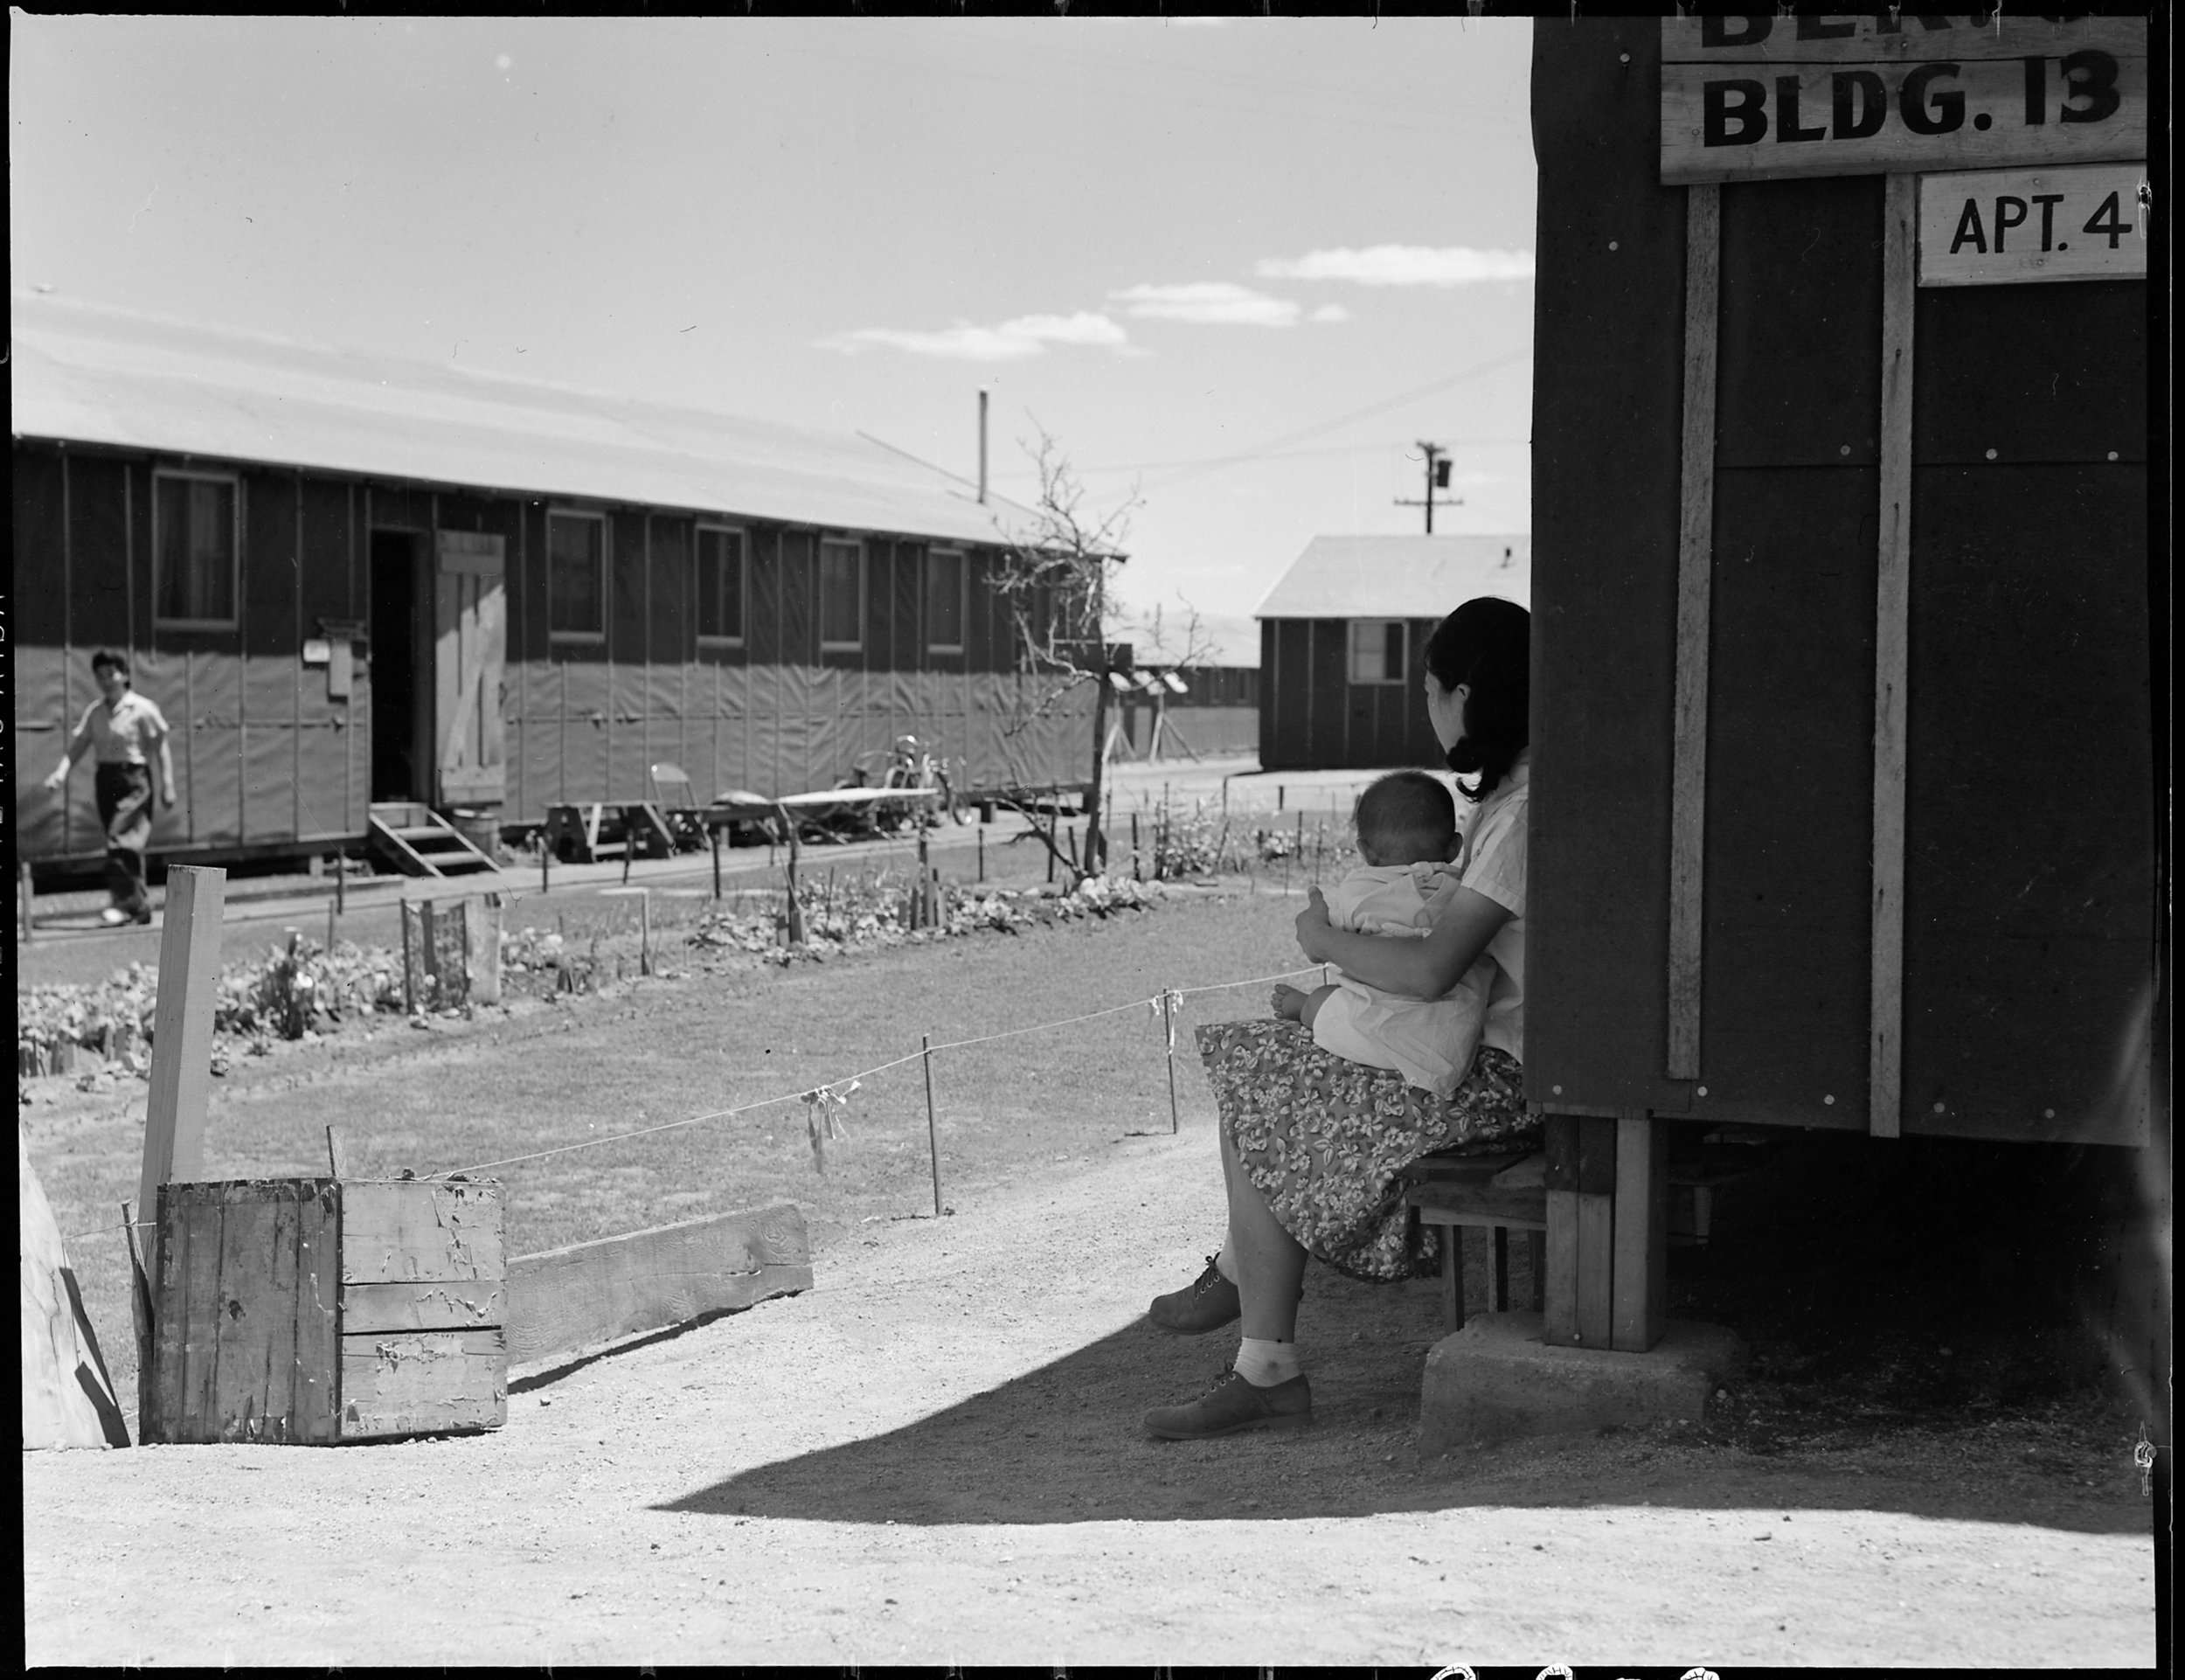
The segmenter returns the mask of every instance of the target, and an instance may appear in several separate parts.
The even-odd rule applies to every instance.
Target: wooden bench
[[[1412,1184],[1404,1204],[1421,1223],[1441,1229],[1441,1278],[1446,1321],[1451,1332],[1461,1329],[1466,1320],[1462,1232],[1467,1225],[1486,1229],[1490,1234],[1489,1311],[1509,1311],[1509,1233],[1515,1229],[1527,1233],[1535,1308],[1539,1308],[1545,1267],[1546,1196],[1538,1155],[1507,1154],[1464,1156],[1437,1154],[1422,1157],[1405,1170]]]

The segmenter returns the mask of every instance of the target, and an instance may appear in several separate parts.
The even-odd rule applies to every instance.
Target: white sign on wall
[[[1931,287],[2079,280],[2145,278],[2147,267],[2148,205],[2145,167],[2137,163],[2037,170],[1960,172],[1922,176],[1918,193],[1918,285]]]
[[[1765,13],[1665,18],[1661,25],[1661,178],[1666,184],[2057,164],[2147,157],[2148,80],[2146,17],[1926,14],[1880,7],[1865,14]]]

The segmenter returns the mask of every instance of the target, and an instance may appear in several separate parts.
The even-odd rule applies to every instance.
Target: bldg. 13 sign
[[[2147,19],[1939,15],[1882,10],[1869,14],[1675,17],[1662,21],[1661,175],[1665,184],[2077,163],[2144,158],[2147,142]]]

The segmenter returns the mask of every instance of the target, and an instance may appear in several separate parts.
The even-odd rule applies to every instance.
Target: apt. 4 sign
[[[2150,212],[2146,170],[2138,163],[2088,165],[2050,170],[1956,172],[1920,177],[1918,191],[1918,285],[1925,287],[1978,285],[2029,281],[2145,278]]]
[[[1662,21],[1661,176],[1664,184],[2055,165],[2146,157],[2147,21],[2143,17],[1931,15],[1883,10],[1869,13],[1670,17]]]

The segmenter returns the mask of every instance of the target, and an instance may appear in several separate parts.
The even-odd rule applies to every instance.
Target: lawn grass
[[[945,1204],[954,1206],[1108,1153],[1127,1133],[1169,1128],[1169,1081],[1159,1021],[1143,1002],[1164,989],[1203,986],[1298,967],[1292,923],[1301,899],[1240,893],[1177,897],[1107,920],[854,953],[819,963],[635,982],[604,994],[426,1032],[399,1024],[244,1064],[217,1086],[205,1142],[209,1178],[304,1176],[324,1172],[326,1127],[338,1130],[352,1176],[450,1170],[769,1099],[862,1074],[822,1174],[809,1148],[806,1105],[792,1099],[730,1117],[492,1170],[506,1187],[509,1253],[525,1253],[709,1213],[794,1201],[805,1211],[819,1260],[867,1221],[933,1215],[919,1035],[944,1045],[1127,1004],[1095,1020],[933,1053],[933,1075]],[[127,1115],[32,1124],[32,1154],[65,1234],[108,1226],[110,1234],[71,1244],[71,1255],[125,1405],[135,1393],[125,1256],[109,1231],[135,1187],[142,1142],[141,1101]],[[1190,1040],[1193,1024],[1266,1012],[1266,986],[1189,997],[1179,1018],[1176,1090],[1184,1127],[1210,1125],[1212,1103]]]

